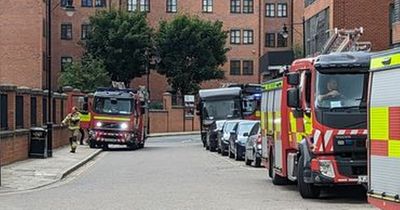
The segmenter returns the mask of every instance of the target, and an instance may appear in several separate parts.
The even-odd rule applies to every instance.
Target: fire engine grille
[[[362,135],[352,136],[354,135],[346,136],[345,135],[341,136],[340,135],[335,137],[334,150],[338,168],[340,174],[345,176],[352,177],[356,177],[360,175],[367,175],[367,156],[366,139],[366,135]]]

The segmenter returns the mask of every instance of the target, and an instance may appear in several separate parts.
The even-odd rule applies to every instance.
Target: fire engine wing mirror
[[[289,88],[287,91],[287,106],[293,108],[300,108],[300,102],[299,93],[299,89],[297,88]]]
[[[288,84],[294,86],[296,86],[300,84],[300,74],[297,72],[291,72],[286,75]]]

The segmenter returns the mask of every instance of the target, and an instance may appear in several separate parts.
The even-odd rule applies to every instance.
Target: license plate
[[[362,176],[358,176],[358,183],[367,183],[368,181],[368,177],[364,175]]]
[[[108,142],[115,142],[118,140],[111,138],[105,138],[105,141]]]

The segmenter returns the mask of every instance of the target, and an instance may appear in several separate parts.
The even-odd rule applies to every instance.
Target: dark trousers
[[[85,136],[85,132],[84,129],[80,128],[79,131],[81,135],[80,141],[80,145],[83,145],[83,141]]]

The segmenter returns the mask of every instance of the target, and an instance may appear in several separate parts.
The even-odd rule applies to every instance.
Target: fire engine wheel
[[[270,174],[272,181],[272,183],[275,185],[286,185],[288,182],[289,181],[285,178],[277,174],[276,173],[273,169],[275,168],[274,165],[274,160],[272,155],[270,155],[270,163],[269,172],[271,175]]]
[[[304,162],[304,158],[303,155],[301,155],[298,162],[297,185],[299,191],[301,196],[304,198],[318,198],[320,194],[320,188],[314,185],[315,184],[305,183],[304,181],[304,177],[303,179],[304,173],[304,164],[301,164]]]
[[[96,144],[95,141],[91,140],[89,142],[89,147],[92,148],[96,148]]]

